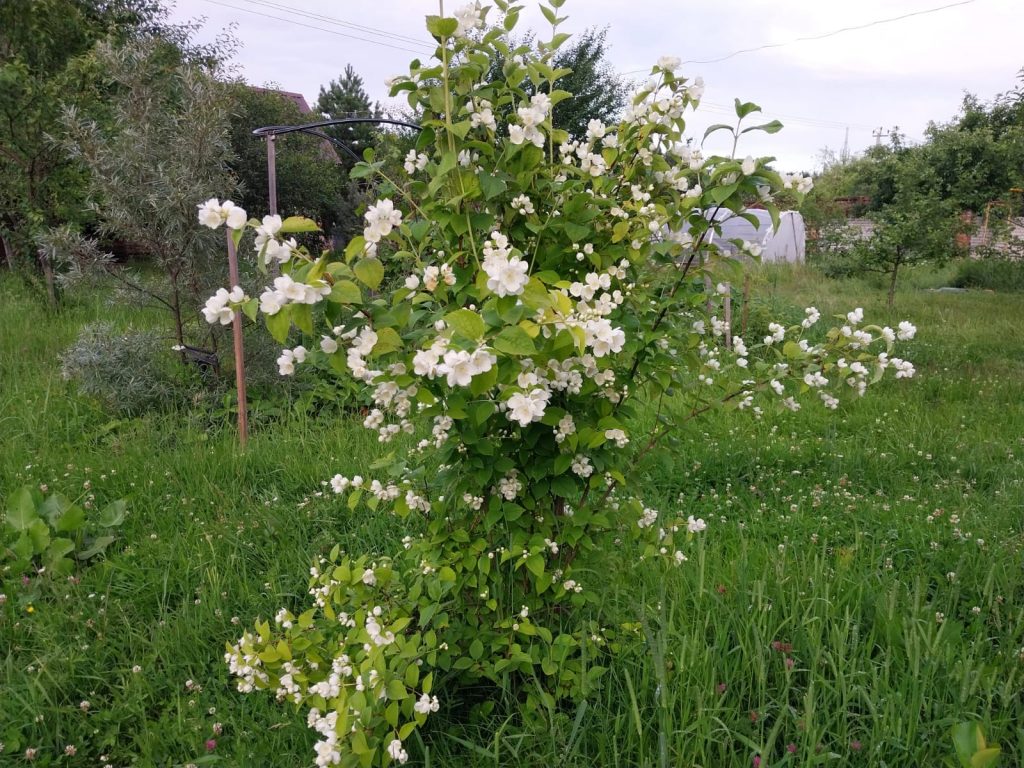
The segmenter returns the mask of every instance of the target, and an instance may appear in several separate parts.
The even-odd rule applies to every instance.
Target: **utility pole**
[[[844,141],[840,156],[840,164],[844,165],[849,162],[850,158],[849,145],[849,127],[847,127],[845,133]]]
[[[881,126],[877,130],[872,133],[876,141],[876,146],[880,146],[881,142],[881,138],[883,135],[888,136],[888,132],[887,134]]]

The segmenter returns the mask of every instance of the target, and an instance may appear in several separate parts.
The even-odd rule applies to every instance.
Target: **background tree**
[[[553,111],[553,124],[566,131],[577,141],[586,135],[588,121],[598,119],[607,124],[613,122],[625,105],[630,83],[620,76],[608,61],[607,28],[590,28],[568,40],[555,54],[552,64],[557,69],[562,68],[572,70],[559,81],[559,88],[572,93],[572,97],[556,104]],[[494,82],[503,78],[504,59],[497,55],[492,61],[487,81]],[[532,33],[512,45],[515,49],[535,45]],[[527,93],[532,95],[534,88],[528,80],[520,84]],[[506,116],[512,111],[511,106],[502,115]]]
[[[226,87],[217,81],[209,67],[184,59],[178,49],[162,39],[138,38],[120,47],[100,42],[89,56],[111,94],[103,120],[68,107],[62,120],[67,136],[63,144],[70,157],[89,171],[88,202],[102,236],[130,242],[155,265],[160,279],[146,280],[106,261],[101,262],[106,275],[170,312],[178,346],[192,341],[186,328],[194,322],[209,285],[221,284],[224,270],[222,241],[195,225],[196,202],[213,193],[232,197],[238,186],[230,172],[229,103]]]
[[[365,89],[362,78],[349,63],[340,77],[336,80],[332,80],[327,87],[321,87],[316,108],[326,119],[337,119],[349,117],[381,117],[381,111],[379,105],[372,103]],[[329,127],[326,132],[350,146],[359,156],[366,147],[373,146],[376,130],[371,124],[351,127]],[[348,170],[353,166],[354,161],[343,153],[343,164]]]
[[[281,211],[301,210],[317,220],[324,232],[344,235],[351,231],[356,219],[355,209],[357,197],[340,154],[328,142],[301,134],[287,134],[276,138],[276,164],[278,207]],[[253,88],[243,84],[235,84],[230,87],[231,107],[230,137],[233,156],[230,165],[240,183],[240,203],[248,211],[268,211],[266,143],[252,135],[252,130],[260,126],[301,124],[310,121],[311,116],[302,113],[294,102],[276,92]]]

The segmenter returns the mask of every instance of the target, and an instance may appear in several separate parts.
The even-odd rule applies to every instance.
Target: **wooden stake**
[[[235,310],[233,320],[233,333],[236,385],[238,405],[238,427],[240,447],[244,449],[247,445],[248,434],[247,403],[242,331],[242,316],[240,310]],[[229,276],[232,289],[240,283],[236,250],[233,238],[233,230],[226,228],[229,266]]]
[[[731,284],[726,283],[727,291],[723,299],[724,311],[725,335],[725,345],[728,350],[732,350],[732,314],[731,291]]]

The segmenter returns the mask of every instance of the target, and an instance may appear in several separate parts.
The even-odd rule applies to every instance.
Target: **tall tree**
[[[365,89],[362,78],[349,63],[341,76],[326,87],[321,86],[316,108],[326,119],[338,119],[352,117],[380,117],[381,111],[378,104],[372,103]],[[360,155],[365,148],[373,145],[376,131],[373,125],[366,124],[349,127],[333,127],[326,130],[328,134],[343,142]],[[353,160],[343,152],[343,163],[347,169],[351,168]]]
[[[554,125],[569,132],[571,137],[578,140],[586,135],[588,122],[594,118],[606,123],[613,122],[626,104],[628,84],[614,69],[608,61],[607,27],[586,29],[557,50],[551,64],[556,69],[572,70],[557,82],[557,87],[573,94],[570,98],[555,104],[552,119]],[[493,82],[503,79],[504,58],[496,57],[491,63],[488,80]],[[513,46],[513,50],[534,46],[534,36],[530,34]],[[534,90],[528,80],[520,85],[529,96]],[[508,105],[502,114],[503,118],[511,113],[512,106]]]

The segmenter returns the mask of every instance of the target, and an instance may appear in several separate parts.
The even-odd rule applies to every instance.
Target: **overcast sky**
[[[703,105],[687,124],[699,139],[708,124],[727,121],[734,96],[762,105],[766,118],[779,118],[786,126],[780,134],[754,139],[744,146],[747,154],[777,156],[780,171],[810,170],[819,164],[820,151],[826,146],[839,151],[849,128],[849,148],[856,153],[875,141],[872,131],[897,126],[912,141],[919,140],[929,120],[945,121],[955,115],[965,90],[987,99],[1012,87],[1023,64],[1024,0],[963,0],[954,7],[805,42],[790,41],[952,4],[957,0],[704,0],[569,0],[561,11],[570,18],[561,29],[570,32],[608,25],[609,59],[615,69],[641,79],[661,54],[694,61],[716,59],[742,49],[780,43],[785,45],[740,54],[721,62],[686,64],[682,73],[703,76],[707,84]],[[351,63],[364,78],[370,97],[388,105],[383,80],[406,69],[414,56],[428,57],[431,50],[423,16],[437,12],[437,2],[422,0],[177,0],[174,20],[205,18],[204,40],[231,24],[242,46],[235,60],[241,76],[254,85],[275,84],[284,90],[302,92],[313,105],[320,89]],[[532,2],[527,1],[519,30],[549,28]],[[447,0],[448,13],[464,2]]]

